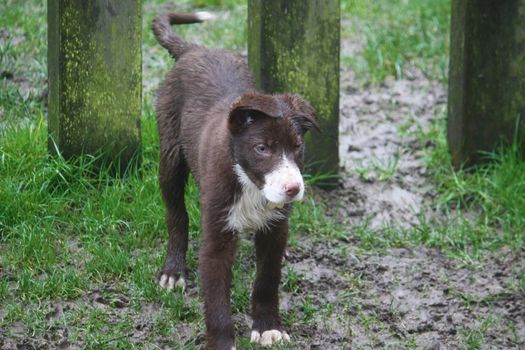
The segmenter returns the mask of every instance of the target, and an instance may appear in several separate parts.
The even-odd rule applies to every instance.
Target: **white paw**
[[[250,342],[254,343],[258,343],[260,340],[260,333],[258,331],[252,330],[250,340]]]
[[[290,342],[290,337],[286,332],[282,332],[278,330],[269,330],[262,333],[262,335],[257,331],[253,330],[251,333],[251,337],[250,341],[253,343],[258,343],[263,346],[267,347],[282,341]]]
[[[179,288],[183,290],[185,289],[185,281],[183,277],[180,277],[175,283],[175,281],[174,277],[169,277],[165,274],[163,274],[160,279],[159,284],[162,288],[164,288],[168,290],[172,290],[175,288]]]

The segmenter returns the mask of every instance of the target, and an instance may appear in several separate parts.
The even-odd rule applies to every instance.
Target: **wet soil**
[[[364,226],[379,235],[384,227],[410,228],[418,225],[420,216],[440,216],[432,208],[436,185],[429,177],[425,164],[425,148],[434,146],[420,137],[443,113],[446,106],[446,92],[442,84],[428,80],[415,69],[410,69],[407,79],[387,81],[378,87],[358,87],[350,71],[343,72],[341,86],[340,155],[345,174],[337,190],[318,193],[330,205],[332,215],[349,228],[347,242],[303,242],[303,247],[292,254],[295,259],[290,262],[294,269],[303,272],[303,278],[319,307],[335,302],[339,307],[335,317],[330,317],[327,324],[320,319],[311,331],[312,341],[300,342],[301,347],[325,349],[407,348],[430,349],[480,348],[485,349],[513,349],[525,347],[525,295],[516,286],[516,279],[524,273],[525,250],[515,252],[504,250],[484,257],[474,266],[465,267],[458,259],[449,258],[436,249],[421,246],[373,251],[359,249],[359,240],[352,235],[352,227]]]
[[[443,112],[446,107],[446,92],[440,83],[429,81],[417,69],[411,69],[409,75],[410,79],[388,80],[378,87],[358,88],[350,70],[342,74],[341,88],[342,92],[341,101],[339,150],[342,164],[346,172],[342,182],[342,188],[332,194],[343,200],[338,217],[340,221],[356,224],[366,221],[371,229],[394,225],[407,227],[419,224],[418,216],[426,206],[432,202],[434,187],[428,176],[424,160],[425,148],[433,145],[428,141],[422,140],[418,136],[427,131],[436,120],[443,117]]]

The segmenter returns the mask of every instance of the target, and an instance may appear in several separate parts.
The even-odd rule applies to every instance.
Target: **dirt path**
[[[355,83],[350,71],[344,72],[341,79],[340,150],[341,161],[347,172],[343,182],[342,199],[348,199],[347,204],[342,206],[340,220],[352,223],[369,221],[369,227],[374,229],[387,225],[414,225],[418,223],[417,216],[421,211],[425,203],[432,195],[432,186],[426,173],[423,148],[429,145],[422,144],[415,136],[417,129],[427,130],[434,119],[441,115],[446,103],[446,95],[441,85],[428,80],[414,69],[409,80],[390,80],[377,87],[359,89]]]
[[[309,297],[320,312],[315,322],[303,323],[297,322],[291,330],[295,337],[297,348],[316,349],[368,349],[389,348],[446,349],[469,348],[494,349],[520,349],[525,331],[525,302],[522,295],[512,292],[513,277],[517,270],[523,271],[525,252],[513,256],[509,254],[503,258],[490,257],[483,261],[483,267],[474,270],[461,267],[457,262],[447,258],[437,250],[420,247],[392,249],[382,254],[364,254],[353,247],[346,249],[343,255],[333,253],[341,249],[341,243],[324,244],[303,242],[303,247],[293,252],[290,264],[294,270],[301,272],[305,292],[301,295],[285,294],[283,305],[285,309],[289,306],[288,300],[299,301]],[[333,304],[335,312],[329,315],[325,309],[328,304]]]

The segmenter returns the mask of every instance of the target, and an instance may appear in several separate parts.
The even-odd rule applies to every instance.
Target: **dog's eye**
[[[258,144],[254,146],[255,151],[260,154],[263,155],[268,155],[270,152],[270,150],[268,146],[264,144]]]
[[[294,145],[295,150],[297,151],[301,149],[302,145],[302,143],[298,143]]]

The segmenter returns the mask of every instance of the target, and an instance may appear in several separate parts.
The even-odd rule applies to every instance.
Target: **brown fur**
[[[254,153],[252,144],[263,140],[271,150],[278,149],[294,160],[302,168],[304,147],[302,136],[312,126],[317,127],[312,107],[297,95],[265,95],[256,91],[244,60],[239,56],[226,51],[206,48],[183,41],[171,29],[170,24],[198,22],[198,18],[192,15],[166,14],[154,19],[153,30],[158,40],[178,62],[159,87],[156,104],[158,125],[160,136],[160,184],[167,211],[166,215],[169,234],[168,253],[161,273],[176,279],[187,274],[185,259],[188,244],[188,216],[184,202],[184,187],[190,171],[198,184],[201,196],[200,200],[202,216],[202,244],[199,254],[199,270],[205,305],[205,315],[207,330],[207,348],[212,349],[231,349],[234,344],[234,331],[230,309],[231,268],[235,257],[237,234],[226,227],[225,217],[242,190],[241,186],[233,170],[233,164],[240,164],[258,187],[264,184],[263,174],[271,169],[274,162],[270,156]],[[282,259],[288,234],[288,214],[292,206],[288,204],[281,210],[286,218],[270,224],[270,229],[257,232],[255,237],[257,265],[257,273],[252,298],[253,329],[262,332],[271,329],[282,330],[278,307],[278,289]]]

